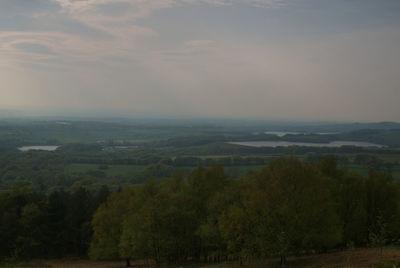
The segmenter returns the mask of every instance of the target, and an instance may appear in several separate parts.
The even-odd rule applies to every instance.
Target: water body
[[[56,124],[63,125],[73,125],[69,122],[58,121],[57,123],[56,121]]]
[[[105,147],[102,149],[103,151],[110,150],[128,150],[137,148],[139,146],[109,146]]]
[[[337,134],[337,131],[336,133],[332,132],[312,132],[308,133],[304,132],[293,132],[275,131],[268,131],[263,133],[266,133],[264,134],[275,135],[279,137],[282,137],[286,135],[298,135],[303,134],[301,135],[309,134],[326,135]]]
[[[27,146],[19,147],[18,149],[21,151],[38,150],[49,151],[54,151],[60,146],[42,146],[38,145],[40,146]]]
[[[246,146],[253,147],[285,147],[294,146],[317,147],[334,147],[349,146],[366,147],[370,147],[383,148],[387,146],[383,145],[375,144],[367,142],[349,141],[335,141],[327,143],[316,143],[300,142],[278,141],[245,141],[243,142],[228,142],[229,144],[233,144]]]

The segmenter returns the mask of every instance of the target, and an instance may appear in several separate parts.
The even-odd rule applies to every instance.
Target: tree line
[[[113,194],[105,204],[101,205],[94,215],[92,223],[94,233],[89,250],[89,256],[94,259],[150,259],[158,262],[213,261],[232,259],[239,260],[261,259],[270,256],[281,256],[282,262],[286,262],[286,257],[295,254],[319,252],[351,246],[382,246],[399,242],[400,234],[400,184],[392,180],[388,174],[371,170],[366,177],[338,168],[334,157],[325,157],[319,163],[303,162],[295,157],[275,159],[261,170],[256,172],[250,172],[244,179],[230,180],[221,166],[195,168],[185,179],[183,172],[175,172],[170,179],[160,180],[152,179],[141,185],[125,188],[122,192]]]
[[[108,189],[105,185],[96,193],[92,193],[83,188],[80,188],[72,192],[56,191],[48,195],[31,191],[26,188],[18,188],[8,191],[0,192],[0,261],[9,260],[22,260],[36,258],[58,258],[70,256],[82,257],[87,256],[87,252],[92,236],[92,231],[91,222],[93,214],[97,209],[100,204],[104,203],[110,193]]]
[[[241,179],[233,179],[228,176],[221,165],[194,168],[186,177],[183,171],[176,170],[171,177],[162,179],[150,178],[144,184],[125,187],[111,194],[106,186],[95,192],[90,192],[82,187],[72,192],[56,191],[48,195],[30,191],[25,188],[0,192],[0,252],[0,259],[59,258],[68,256],[87,257],[100,260],[133,259],[153,260],[159,263],[182,263],[188,261],[201,261],[212,262],[226,260],[244,261],[280,255],[284,264],[287,256],[327,251],[333,249],[368,246],[379,247],[400,242],[400,183],[393,180],[389,174],[372,170],[365,176],[339,168],[334,157],[328,156],[318,162],[302,161],[295,157],[279,158],[272,161],[261,170],[250,172]]]

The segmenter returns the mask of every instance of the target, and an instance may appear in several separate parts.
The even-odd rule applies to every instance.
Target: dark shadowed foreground
[[[359,249],[307,256],[293,257],[289,258],[286,267],[309,267],[313,268],[322,267],[379,267],[386,268],[399,267],[400,261],[400,249],[388,249],[383,250],[381,255],[380,249]],[[24,267],[35,268],[84,268],[88,267],[105,268],[120,268],[125,267],[125,262],[107,262],[83,260],[57,260],[53,261],[34,261],[28,264],[3,266],[6,267],[16,267],[20,268]],[[158,267],[202,267],[217,268],[240,267],[239,262],[230,262],[232,263],[210,264],[193,264],[166,266],[159,265]],[[244,267],[279,267],[280,258],[271,258],[257,261],[244,263]],[[156,267],[155,264],[146,263],[143,261],[132,262],[132,267]]]

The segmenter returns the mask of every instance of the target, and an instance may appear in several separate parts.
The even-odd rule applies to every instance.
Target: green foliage
[[[5,259],[13,259],[20,260],[36,258],[40,258],[59,257],[68,255],[77,256],[82,256],[86,255],[88,246],[92,234],[90,222],[91,216],[97,208],[107,191],[103,187],[102,191],[95,195],[88,192],[84,189],[80,189],[71,193],[63,192],[54,192],[48,196],[23,189],[16,189],[9,191],[0,193],[0,241],[0,260]]]
[[[335,199],[337,203],[337,212],[341,221],[343,245],[350,244],[354,244],[358,246],[365,245],[367,241],[368,231],[367,220],[368,212],[365,207],[366,199],[365,192],[366,194],[365,178],[355,173],[346,173],[335,178],[336,182],[334,192]]]
[[[135,197],[135,188],[126,188],[120,193],[111,195],[106,203],[100,206],[94,215],[92,220],[93,232],[93,236],[89,250],[89,256],[93,259],[98,259],[108,260],[116,259],[120,256],[118,250],[122,227],[123,218],[131,208],[128,206],[132,205],[132,201]]]
[[[152,259],[158,262],[179,263],[189,260],[218,260],[223,258],[254,259],[279,255],[283,258],[293,254],[320,251],[351,246],[367,246],[382,247],[400,240],[400,182],[393,181],[388,173],[371,170],[367,176],[353,173],[339,167],[335,158],[328,156],[318,161],[308,162],[292,157],[275,159],[259,171],[252,171],[240,179],[231,179],[220,165],[209,167],[199,166],[186,175],[184,170],[163,169],[172,159],[164,159],[152,168],[161,167],[160,172],[168,171],[171,175],[163,179],[151,177],[144,184],[127,187],[111,194],[108,188],[99,186],[96,193],[78,187],[72,192],[57,190],[48,195],[21,188],[0,192],[0,239],[6,243],[0,243],[0,258],[23,259],[89,255],[91,259],[110,260],[121,258],[142,259]]]
[[[394,191],[398,191],[398,185],[391,183],[383,173],[371,173],[368,178],[340,169],[333,157],[327,157],[318,163],[303,162],[296,158],[280,158],[273,161],[260,171],[248,173],[245,178],[238,180],[230,180],[221,166],[206,168],[200,166],[193,170],[185,180],[183,171],[175,172],[171,179],[157,180],[153,178],[144,184],[131,189],[128,196],[125,191],[113,194],[106,204],[99,209],[93,220],[94,234],[91,251],[91,258],[113,258],[152,259],[158,262],[182,262],[190,258],[208,260],[228,256],[241,259],[259,258],[274,255],[286,256],[302,252],[323,251],[347,245],[365,245],[370,241],[385,237],[379,241],[380,245],[389,242],[389,237],[395,242],[399,230],[397,225],[399,199]],[[118,212],[118,203],[124,207],[124,212]],[[382,218],[376,218],[376,211],[381,211]],[[378,232],[371,232],[373,226]]]
[[[376,223],[376,230],[371,230],[369,234],[370,245],[373,247],[380,247],[384,246],[387,242],[387,235],[386,230],[387,226],[382,216],[380,215],[378,215]]]
[[[265,168],[259,172],[253,173],[250,179],[250,190],[243,192],[243,209],[233,208],[228,215],[226,222],[233,221],[237,224],[238,219],[246,218],[248,231],[242,241],[232,243],[239,245],[242,252],[249,252],[257,258],[269,254],[285,255],[303,250],[331,248],[338,244],[341,238],[340,229],[331,193],[331,184],[326,178],[322,177],[317,169],[294,158],[282,158],[272,162]],[[229,237],[234,237],[237,230],[233,230]],[[246,213],[239,217],[239,212]]]

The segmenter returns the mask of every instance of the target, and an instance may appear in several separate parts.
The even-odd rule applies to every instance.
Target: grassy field
[[[108,176],[133,176],[141,173],[146,170],[147,166],[141,165],[108,165],[106,169],[101,169],[98,164],[70,164],[65,166],[64,170],[68,173],[86,173],[92,171],[100,171],[104,172]],[[234,166],[224,167],[227,174],[233,177],[239,177],[246,174],[250,170],[259,170],[265,166],[262,165],[248,165],[244,166]],[[186,175],[193,169],[197,166],[190,166],[188,167],[177,167],[177,169],[183,169]]]
[[[368,171],[366,167],[362,165],[356,164],[351,164],[347,165],[347,168],[352,171],[359,173],[365,176],[366,175],[368,174]],[[400,180],[400,166],[397,165],[392,168],[392,175],[395,180]]]
[[[395,249],[385,248],[382,252],[378,249],[357,249],[323,254],[319,254],[307,256],[291,257],[288,258],[288,263],[285,267],[289,268],[292,267],[328,268],[351,267],[358,268],[365,267],[388,268],[399,267],[400,263],[400,249]],[[33,261],[28,263],[10,264],[0,264],[0,268],[88,268],[120,268],[125,267],[125,261],[104,262],[100,262],[85,260],[71,260],[65,259],[63,260],[55,260]],[[200,267],[217,268],[240,267],[239,262],[228,262],[230,263],[210,264],[198,264],[162,265],[158,267]],[[271,258],[257,261],[243,263],[245,267],[279,267],[279,258]],[[155,265],[147,265],[142,261],[132,262],[132,267],[155,267]]]
[[[70,164],[65,167],[65,170],[69,173],[87,173],[85,172],[100,170],[109,176],[128,176],[133,174],[137,174],[145,170],[146,166],[140,165],[109,165],[108,164],[107,169],[99,169],[99,165],[97,164]]]
[[[368,174],[368,171],[366,167],[362,165],[354,164],[349,164],[346,166],[348,170],[359,173],[360,174],[364,175],[364,176]]]

